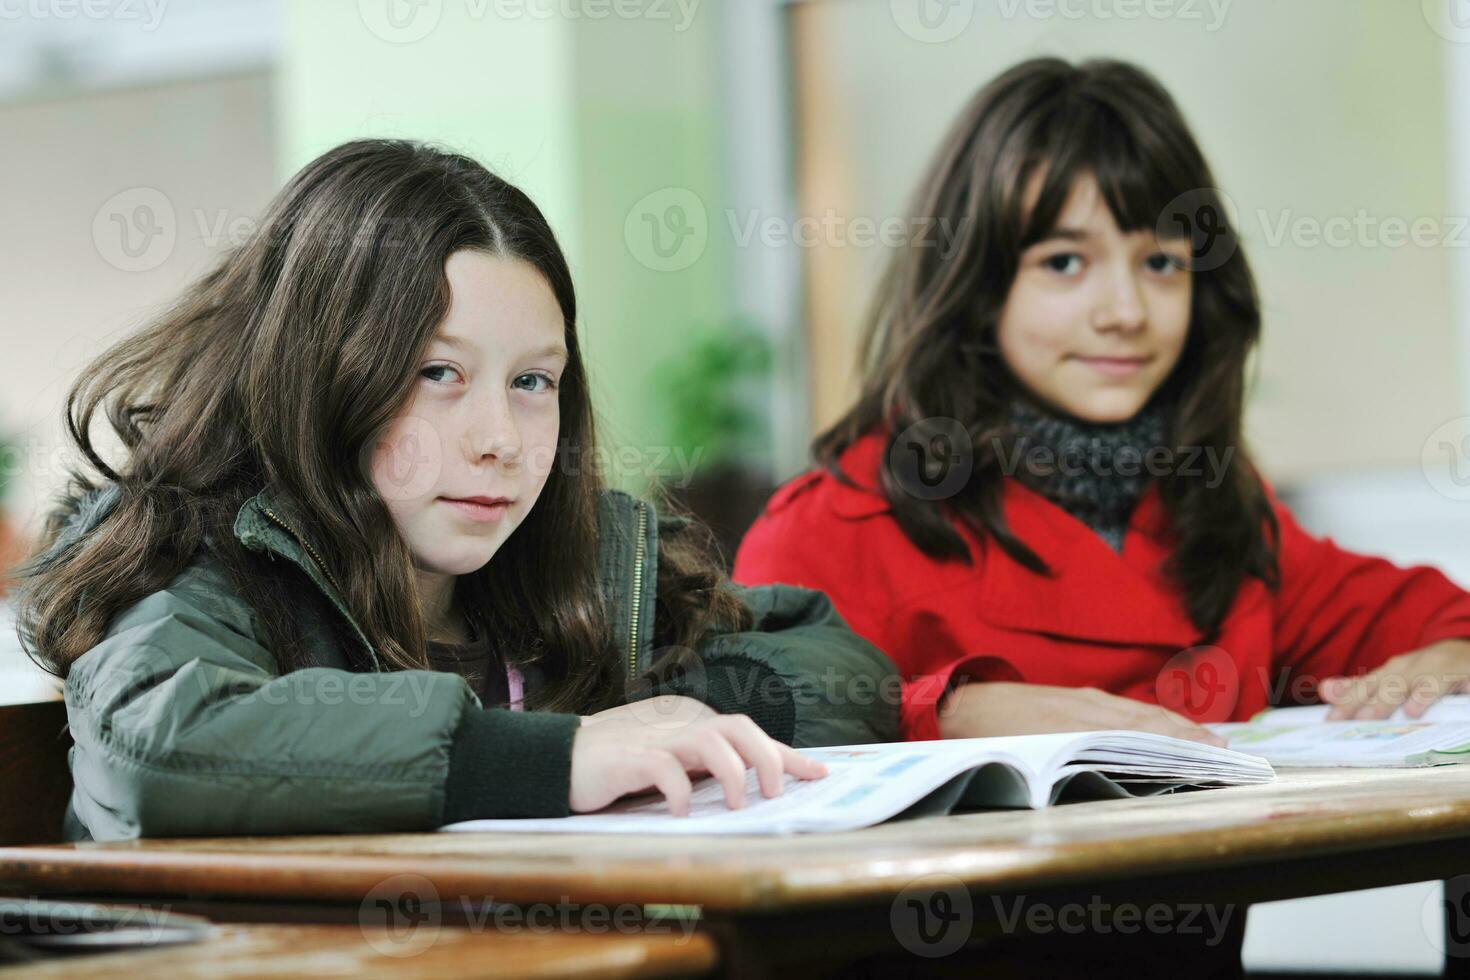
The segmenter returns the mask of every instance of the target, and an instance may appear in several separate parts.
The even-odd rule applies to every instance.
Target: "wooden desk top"
[[[247,978],[321,976],[391,976],[397,978],[433,978],[618,977],[622,978],[702,975],[714,969],[718,959],[714,941],[706,934],[674,935],[517,932],[423,927],[407,936],[351,925],[251,925],[217,925],[213,936],[198,943],[48,959],[19,966],[27,978],[87,977],[132,980],[141,977]]]
[[[785,837],[643,837],[444,833],[376,835],[149,840],[0,848],[0,890],[357,901],[390,875],[409,872],[429,878],[442,896],[481,895],[505,902],[626,902],[700,905],[710,912],[753,913],[833,903],[887,901],[925,875],[950,875],[976,890],[1008,892],[1281,864],[1289,859],[1378,852],[1397,846],[1470,839],[1470,765],[1411,770],[1286,770],[1274,784],[1182,793],[1150,799],[1074,803],[1039,811],[993,811],[894,823],[849,833]],[[1420,879],[1460,873],[1447,849],[1441,873],[1419,874]],[[1394,883],[1383,879],[1322,889]]]

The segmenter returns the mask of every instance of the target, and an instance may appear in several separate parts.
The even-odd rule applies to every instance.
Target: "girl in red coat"
[[[1017,65],[980,91],[958,118],[922,183],[913,211],[954,234],[950,240],[916,242],[895,253],[864,341],[865,380],[859,402],[814,444],[820,468],[789,483],[774,496],[738,552],[734,577],[745,583],[781,582],[824,589],[851,626],[891,654],[904,674],[904,732],[913,739],[1133,727],[1218,743],[1199,723],[1244,719],[1268,705],[1318,700],[1333,704],[1332,718],[1384,718],[1402,703],[1411,716],[1470,676],[1470,597],[1436,571],[1355,555],[1305,532],[1267,487],[1242,446],[1246,360],[1259,335],[1260,316],[1254,282],[1207,165],[1172,99],[1150,75],[1123,63],[1041,59]]]

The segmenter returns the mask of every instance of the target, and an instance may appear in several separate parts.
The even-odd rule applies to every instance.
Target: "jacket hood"
[[[73,507],[73,512],[51,545],[32,559],[28,566],[29,570],[42,571],[50,569],[72,548],[89,534],[113,512],[121,498],[121,488],[117,483],[109,481],[100,488],[86,492],[79,497],[67,498],[64,504]]]

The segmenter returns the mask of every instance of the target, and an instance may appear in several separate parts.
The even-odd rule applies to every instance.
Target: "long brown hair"
[[[984,86],[961,111],[922,180],[911,211],[953,236],[937,248],[932,241],[910,243],[895,252],[881,283],[861,347],[864,382],[856,405],[813,444],[817,460],[841,479],[838,458],[847,447],[874,429],[887,432],[887,451],[905,431],[925,432],[939,418],[961,423],[974,453],[968,482],[949,500],[928,500],[907,490],[889,466],[881,467],[881,489],[909,540],[932,558],[969,560],[952,516],[1032,570],[1045,575],[1048,567],[1006,525],[1001,506],[1004,470],[997,447],[1004,446],[1008,409],[1025,391],[1001,358],[996,339],[997,322],[1024,250],[1050,232],[1076,180],[1093,176],[1114,219],[1123,231],[1148,230],[1190,238],[1195,258],[1189,334],[1179,363],[1152,400],[1166,413],[1171,446],[1197,448],[1233,462],[1219,486],[1175,471],[1157,479],[1176,539],[1166,570],[1183,594],[1189,615],[1207,642],[1215,637],[1245,576],[1276,586],[1275,522],[1263,487],[1242,446],[1242,416],[1248,354],[1260,335],[1260,314],[1254,281],[1206,162],[1174,101],[1152,76],[1130,64],[1101,59],[1074,66],[1057,58],[1023,61]],[[1022,192],[1037,174],[1040,192],[1027,213]]]
[[[172,581],[204,543],[212,544],[233,585],[257,613],[282,672],[310,665],[299,638],[298,607],[304,592],[284,567],[238,545],[231,529],[241,504],[264,486],[285,492],[311,526],[310,536],[385,669],[426,668],[426,632],[408,551],[370,477],[371,448],[410,395],[418,366],[451,301],[443,266],[452,252],[469,249],[528,262],[546,279],[561,309],[569,358],[559,386],[561,426],[557,459],[536,505],[490,563],[456,581],[457,599],[493,624],[511,661],[541,661],[548,683],[531,707],[589,711],[619,699],[620,660],[600,596],[597,563],[597,499],[604,486],[596,468],[568,463],[596,458],[593,413],[576,330],[576,299],[567,263],[543,214],[525,194],[465,156],[407,140],[360,140],[338,146],[301,169],[274,199],[254,235],[228,253],[155,322],[101,354],[84,370],[67,397],[66,420],[71,438],[98,473],[115,484],[120,500],[98,528],[42,566],[35,561],[21,572],[20,631],[32,658],[59,676],[102,637],[115,614]],[[672,537],[660,548],[660,646],[689,646],[717,619],[742,624],[747,615],[702,549]],[[48,519],[39,550],[48,551],[95,481],[73,469],[66,493]],[[90,428],[100,409],[127,451],[126,462],[113,469],[95,449]]]

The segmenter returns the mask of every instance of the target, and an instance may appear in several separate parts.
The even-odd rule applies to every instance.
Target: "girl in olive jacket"
[[[892,663],[848,629],[821,593],[789,587],[739,588],[718,573],[699,527],[602,485],[568,266],[542,214],[527,197],[468,158],[404,141],[363,140],[341,145],[305,167],[276,198],[256,233],[193,286],[159,321],[100,355],[68,395],[68,430],[102,479],[76,473],[20,583],[20,636],[34,659],[65,679],[74,785],[65,838],[426,830],[463,819],[562,815],[598,809],[627,794],[656,789],[676,813],[687,813],[692,775],[716,776],[730,806],[744,806],[747,769],[768,797],[788,778],[821,778],[823,768],[791,747],[895,740],[899,698]],[[95,450],[89,430],[100,408],[128,454],[116,471]]]

